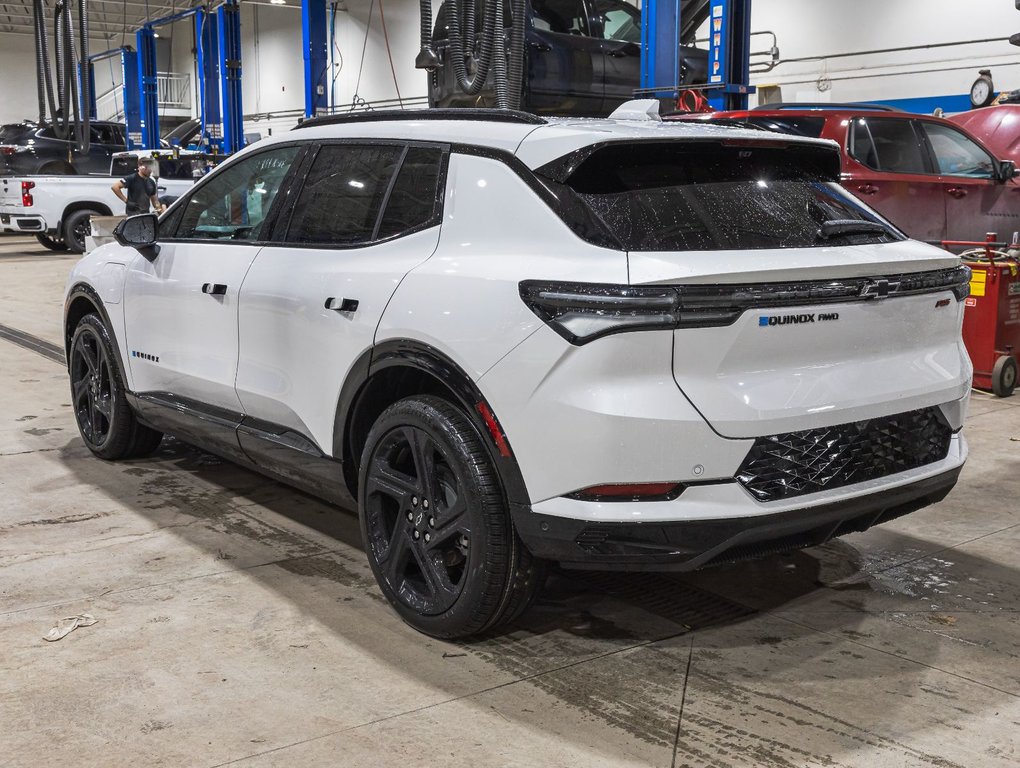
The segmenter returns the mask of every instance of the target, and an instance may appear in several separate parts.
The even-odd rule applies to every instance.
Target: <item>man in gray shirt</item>
[[[132,215],[149,212],[151,206],[157,212],[162,212],[164,207],[157,198],[157,188],[156,181],[152,178],[153,164],[152,159],[139,159],[137,172],[115,183],[111,188],[118,198],[126,203],[126,215]]]

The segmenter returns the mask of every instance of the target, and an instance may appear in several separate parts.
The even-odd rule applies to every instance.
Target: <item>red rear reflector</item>
[[[477,404],[476,408],[482,417],[485,424],[501,457],[511,457],[511,452],[509,446],[503,433],[494,415],[488,405],[484,401]]]
[[[609,484],[592,486],[570,494],[571,498],[588,501],[611,500],[623,501],[628,500],[640,501],[645,500],[668,500],[676,497],[683,488],[682,483],[670,482],[651,483]]]
[[[22,205],[25,207],[30,207],[35,203],[30,191],[35,187],[35,182],[29,181],[21,181],[22,201]]]

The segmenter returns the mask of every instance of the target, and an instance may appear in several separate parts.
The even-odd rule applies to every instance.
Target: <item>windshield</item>
[[[887,242],[903,237],[893,227],[834,183],[839,173],[839,153],[833,148],[748,140],[618,143],[604,145],[578,164],[575,157],[552,163],[537,171],[557,193],[579,202],[628,251],[746,250]],[[877,222],[881,227],[842,227],[822,233],[824,223],[833,222]]]

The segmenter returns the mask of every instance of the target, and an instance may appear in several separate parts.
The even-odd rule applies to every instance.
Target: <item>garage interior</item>
[[[474,639],[447,642],[416,632],[390,608],[367,563],[358,516],[168,436],[150,458],[99,462],[79,436],[68,387],[63,297],[69,272],[81,257],[59,227],[0,234],[0,369],[5,390],[0,416],[0,761],[5,768],[48,765],[259,766],[883,766],[995,767],[1020,764],[1020,514],[1020,405],[1008,310],[1001,327],[963,327],[976,375],[964,428],[971,453],[956,487],[944,501],[892,521],[815,546],[691,572],[604,572],[552,567],[531,608],[508,627]],[[496,108],[496,95],[442,91],[443,67],[422,68],[443,44],[421,35],[441,15],[438,0],[424,25],[421,6],[409,0],[235,0],[207,6],[188,1],[88,0],[67,9],[71,28],[88,7],[87,47],[76,37],[64,106],[81,110],[78,123],[39,102],[36,11],[41,9],[55,62],[54,4],[14,0],[0,5],[0,126],[64,124],[67,164],[60,174],[2,172],[17,199],[100,179],[104,191],[119,175],[75,171],[82,149],[80,117],[123,126],[123,154],[202,159],[209,165],[319,115],[444,105]],[[511,105],[547,114],[606,116],[628,97],[659,99],[661,112],[741,112],[771,105],[775,112],[889,109],[962,127],[1005,164],[1020,145],[1020,1],[870,0],[841,4],[788,0],[685,0],[667,5],[646,0],[633,53],[636,79],[619,87],[631,94],[613,102],[607,82],[579,79],[599,93],[587,107],[573,91],[538,102],[534,88],[510,89]],[[938,232],[886,214],[909,235],[962,254],[982,276],[970,299],[994,295],[997,281],[1014,284],[1019,263],[1020,193],[1003,163],[1002,198],[986,218],[945,209]],[[994,136],[980,135],[972,117],[1001,109]],[[735,22],[713,43],[713,7]],[[92,222],[86,254],[102,241],[98,222]],[[92,218],[123,213],[110,202]],[[186,141],[166,138],[191,122]],[[725,64],[712,81],[717,52]]]

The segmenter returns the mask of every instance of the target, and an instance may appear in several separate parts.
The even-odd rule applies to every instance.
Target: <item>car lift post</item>
[[[243,148],[244,144],[241,78],[241,53],[240,8],[237,0],[228,0],[217,9],[219,42],[220,102],[223,113],[223,148],[225,153],[231,154]]]
[[[138,64],[138,82],[140,99],[141,146],[147,149],[158,149],[160,144],[158,101],[157,66],[155,35],[152,24],[147,24],[136,32]]]
[[[321,0],[302,0],[302,32],[305,92],[305,118],[328,113],[327,82],[327,24],[326,3]]]
[[[222,151],[222,121],[220,105],[220,89],[216,86],[220,83],[219,41],[217,15],[204,11],[195,15],[196,62],[198,75],[199,111],[201,126],[199,142],[205,141],[210,147],[214,146]]]
[[[750,74],[750,32],[751,0],[711,0],[710,9],[708,88],[706,94],[712,107],[717,110],[746,110],[748,106],[748,96],[756,90],[749,84]]]
[[[710,34],[708,84],[703,89],[714,109],[747,109],[748,95],[756,90],[749,84],[750,20],[751,0],[710,0],[709,22]],[[680,0],[646,0],[642,14],[640,95],[664,99],[678,99],[681,91],[690,88],[680,84],[681,74],[680,59],[681,33]]]
[[[121,61],[122,81],[122,102],[121,107],[126,127],[127,148],[133,150],[141,147],[142,143],[139,91],[138,61],[137,54],[127,46],[89,55],[90,100],[87,106],[91,120],[98,120],[97,97],[95,87],[94,66],[96,62],[119,56]]]

